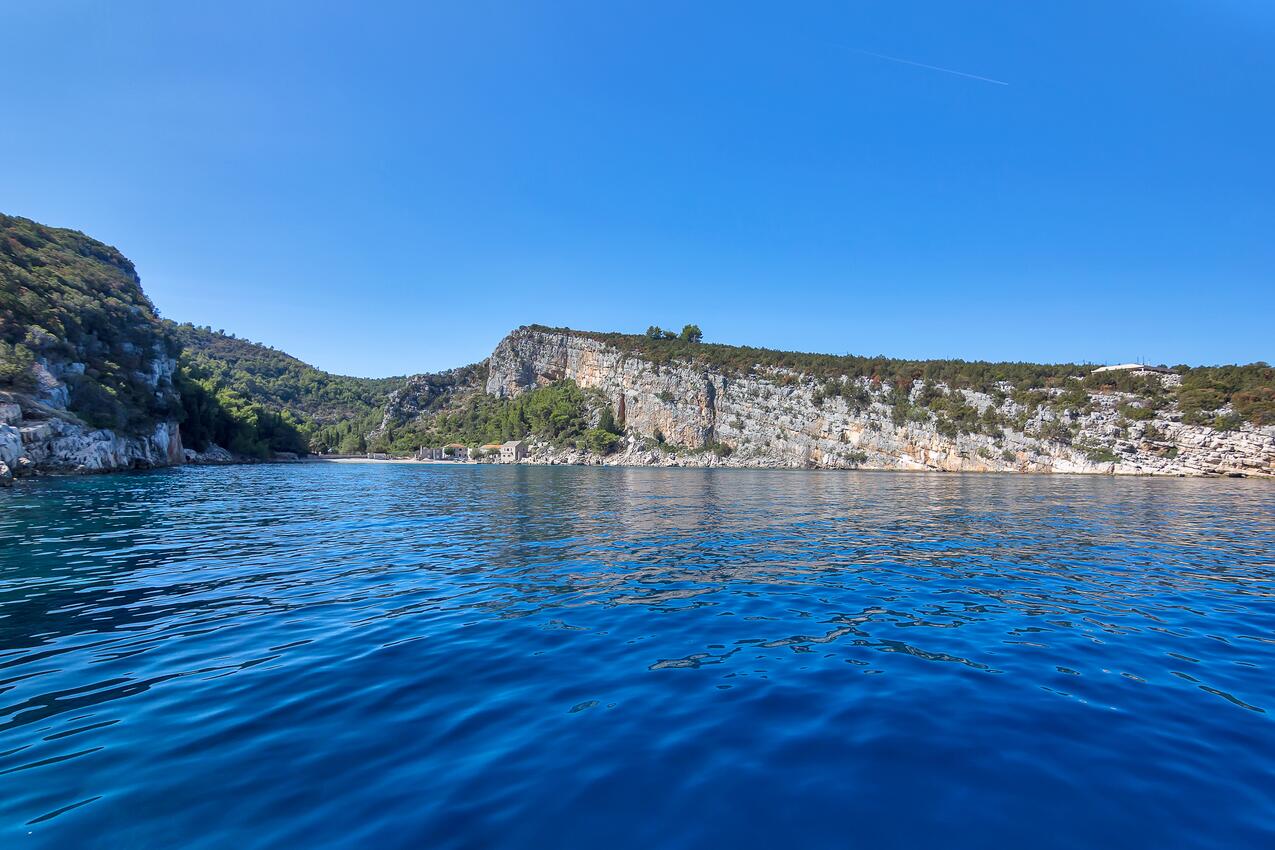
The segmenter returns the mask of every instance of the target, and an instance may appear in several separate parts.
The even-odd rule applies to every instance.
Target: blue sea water
[[[7,848],[637,848],[796,847],[1275,848],[1275,486],[1255,481],[769,471],[304,464],[172,471],[24,482],[0,495],[0,846]]]

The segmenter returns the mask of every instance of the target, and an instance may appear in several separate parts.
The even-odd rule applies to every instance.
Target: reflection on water
[[[316,464],[210,469],[33,482],[0,494],[0,838],[5,846],[709,847],[797,842],[806,846],[1275,847],[1275,488],[1264,482],[802,472]]]

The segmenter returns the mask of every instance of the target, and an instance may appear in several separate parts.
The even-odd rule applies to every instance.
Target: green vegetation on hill
[[[1177,394],[1179,404],[1187,422],[1206,422],[1212,419],[1214,425],[1218,424],[1214,412],[1228,403],[1232,405],[1235,415],[1256,425],[1275,425],[1275,369],[1262,362],[1243,366],[1198,367],[1194,368],[1176,367],[1183,375],[1183,382]]]
[[[289,411],[299,419],[321,425],[346,421],[380,409],[389,393],[404,383],[404,378],[357,378],[330,374],[268,346],[188,323],[178,324],[169,322],[168,326],[181,345],[187,361],[224,387],[252,399],[277,412]]]
[[[1185,422],[1230,430],[1243,420],[1258,426],[1275,425],[1275,369],[1263,362],[1257,364],[1191,367],[1183,365],[1174,366],[1171,371],[1181,376],[1181,384],[1174,390],[1167,389],[1158,376],[1133,374],[1127,371],[1092,373],[1084,379],[1083,386],[1090,391],[1118,391],[1140,396],[1138,405],[1121,405],[1121,411],[1129,420],[1149,419],[1155,412],[1175,402]],[[1220,411],[1229,405],[1233,412],[1225,415]]]
[[[276,413],[224,386],[195,367],[184,364],[178,374],[177,385],[184,413],[181,425],[184,446],[203,452],[213,443],[237,454],[265,459],[277,452],[307,453],[310,447],[298,421],[288,413]]]
[[[161,330],[154,307],[144,294],[134,267],[119,251],[72,230],[47,227],[24,218],[0,215],[0,388],[28,394],[36,389],[35,361],[42,358],[52,366],[83,364],[83,372],[72,366],[60,376],[69,386],[69,409],[89,424],[129,432],[144,430],[155,422],[179,414],[179,402],[174,386],[166,377],[153,387],[151,379],[163,362],[176,355],[177,345]]]
[[[201,451],[211,441],[245,455],[264,457],[275,451],[305,451],[305,442],[293,419],[268,409],[219,381],[217,377],[185,362],[171,370],[182,346],[143,292],[134,266],[119,251],[73,230],[47,227],[23,218],[0,214],[0,365],[0,388],[30,397],[38,390],[36,363],[42,360],[68,387],[68,410],[88,425],[127,434],[148,432],[160,421],[179,421],[186,444]]]
[[[613,449],[619,439],[621,429],[617,426],[604,399],[594,391],[583,390],[573,381],[567,380],[531,390],[513,399],[499,399],[481,392],[473,392],[429,417],[393,426],[379,434],[369,449],[373,451],[407,452],[422,446],[438,446],[455,443],[473,446],[535,436],[549,441],[560,447],[577,447],[604,454]],[[598,423],[594,427],[595,410]]]
[[[397,427],[454,407],[458,398],[467,398],[477,392],[486,376],[485,364],[473,364],[441,373],[413,376],[376,406],[345,420],[326,425],[314,425],[308,431],[312,450],[318,452],[358,453],[368,451],[406,451],[409,447],[401,440],[391,448],[381,431],[383,422],[395,423]],[[367,437],[376,432],[370,444]]]
[[[714,368],[729,374],[748,374],[759,368],[781,368],[820,379],[863,378],[893,385],[908,385],[917,380],[945,383],[950,387],[988,391],[1004,380],[1024,389],[1059,385],[1067,378],[1085,376],[1091,367],[1075,364],[996,363],[958,360],[909,360],[876,356],[814,354],[701,342],[702,333],[697,326],[689,325],[682,335],[674,335],[653,326],[645,335],[580,331],[534,325],[530,329],[547,332],[569,332],[595,339],[660,365],[677,361]]]
[[[381,426],[384,416],[378,411],[370,411],[354,418],[328,425],[307,424],[305,431],[308,437],[310,450],[316,453],[360,454],[373,449],[366,437]],[[376,451],[389,451],[382,441],[377,441]]]
[[[370,450],[365,436],[380,425],[388,396],[405,384],[405,378],[359,378],[329,374],[269,346],[190,324],[167,324],[183,348],[183,365],[198,375],[213,393],[225,395],[226,403],[234,407],[237,401],[254,403],[260,410],[256,420],[272,423],[275,418],[299,432],[298,443],[313,452],[361,453]]]
[[[1242,420],[1259,426],[1275,424],[1275,369],[1265,363],[1202,367],[1176,366],[1171,370],[1182,377],[1181,387],[1168,391],[1159,378],[1122,372],[1093,373],[1091,365],[971,361],[955,359],[923,360],[806,353],[699,342],[702,336],[697,326],[687,325],[692,332],[676,335],[652,325],[644,335],[582,331],[533,325],[529,329],[544,332],[573,333],[595,339],[661,366],[677,362],[716,369],[730,375],[747,375],[760,368],[776,368],[807,376],[823,383],[816,400],[844,393],[853,407],[861,407],[869,402],[857,379],[866,379],[874,385],[910,387],[917,381],[982,392],[1001,398],[1008,383],[1017,400],[1032,407],[1046,402],[1048,396],[1038,391],[1053,388],[1064,389],[1063,409],[1084,407],[1090,393],[1114,390],[1139,395],[1152,410],[1177,402],[1187,422],[1227,428]],[[958,429],[974,429],[973,419],[966,409],[943,410]],[[919,416],[896,403],[896,420]],[[999,423],[984,422],[979,426],[985,433],[999,428]],[[1228,404],[1234,411],[1232,418],[1218,414]],[[1084,392],[1085,400],[1074,398],[1077,392]],[[1082,379],[1077,390],[1072,379]]]

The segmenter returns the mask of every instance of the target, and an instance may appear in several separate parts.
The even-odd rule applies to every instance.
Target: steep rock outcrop
[[[9,393],[0,393],[0,460],[18,476],[39,472],[97,472],[158,467],[184,463],[179,424],[174,421],[160,421],[141,434],[130,434],[88,426],[64,408]]]
[[[49,227],[19,217],[0,215],[0,378],[0,459],[16,476],[36,471],[100,471],[157,466],[183,462],[177,421],[182,413],[176,382],[178,346],[164,330],[131,262],[115,249],[75,231]]]
[[[679,362],[657,364],[586,334],[523,327],[503,339],[491,356],[486,391],[502,398],[565,378],[605,394],[630,435],[625,449],[601,462],[671,465],[701,465],[1127,474],[1272,476],[1275,472],[1275,428],[1244,425],[1228,432],[1184,423],[1173,409],[1159,410],[1149,421],[1125,422],[1118,407],[1130,398],[1118,393],[1095,394],[1086,414],[1060,414],[1043,407],[1031,410],[980,392],[957,390],[964,403],[1021,425],[991,434],[958,432],[925,413],[901,423],[879,389],[860,379],[862,403],[854,404],[839,396],[822,398],[817,381],[793,371],[767,366],[739,376],[713,367]],[[531,459],[549,462],[566,458],[542,448]],[[915,400],[920,383],[908,390]]]

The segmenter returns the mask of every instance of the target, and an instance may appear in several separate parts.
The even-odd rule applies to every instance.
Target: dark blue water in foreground
[[[1275,848],[1275,487],[1263,482],[901,474],[311,464],[211,469],[28,482],[0,495],[0,845],[6,848],[499,847],[569,848],[794,847]]]

